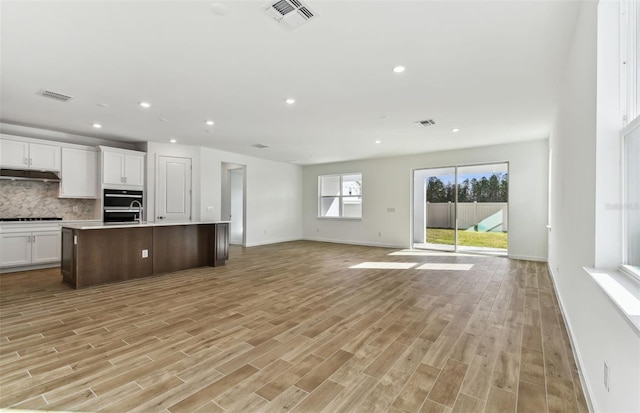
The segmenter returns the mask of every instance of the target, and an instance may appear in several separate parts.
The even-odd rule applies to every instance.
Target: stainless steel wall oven
[[[104,189],[103,196],[103,220],[105,223],[126,222],[133,222],[141,220],[143,209],[143,191],[135,190]]]

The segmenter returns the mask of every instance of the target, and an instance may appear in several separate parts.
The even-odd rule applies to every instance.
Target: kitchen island
[[[228,257],[229,233],[229,221],[214,221],[210,222],[184,222],[180,223],[160,222],[113,224],[95,223],[87,225],[62,225],[61,272],[64,281],[78,288],[134,279],[197,267],[224,265]]]

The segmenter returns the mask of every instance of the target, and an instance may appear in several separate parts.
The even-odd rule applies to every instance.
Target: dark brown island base
[[[109,225],[65,225],[62,229],[62,254],[61,271],[63,280],[76,288],[80,288],[128,280],[192,268],[206,266],[222,266],[228,258],[229,240],[229,222],[184,223],[152,223]]]

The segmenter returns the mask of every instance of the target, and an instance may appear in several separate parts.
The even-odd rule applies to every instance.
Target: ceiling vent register
[[[432,126],[430,125],[435,125],[435,120],[431,119],[426,119],[428,120],[416,121],[415,124],[421,127]]]
[[[38,95],[52,99],[63,102],[67,102],[73,98],[74,97],[55,92],[48,90],[47,90],[42,89],[37,92]]]
[[[311,19],[316,17],[314,12],[310,10],[308,6],[298,0],[281,0],[265,8],[265,13],[272,18],[283,27],[288,30],[298,27]]]

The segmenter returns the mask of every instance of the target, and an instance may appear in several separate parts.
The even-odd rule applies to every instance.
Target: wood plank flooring
[[[490,257],[443,254],[403,255],[391,249],[300,241],[248,248],[232,247],[226,267],[192,269],[166,275],[79,290],[62,285],[58,269],[0,275],[0,408],[64,411],[147,412],[445,412],[588,412],[563,320],[544,264]],[[428,269],[417,269],[422,263],[471,264],[470,270]],[[408,269],[350,267],[366,263],[417,264]]]

